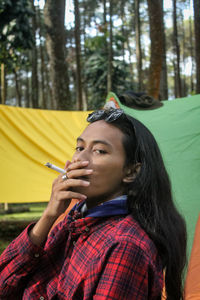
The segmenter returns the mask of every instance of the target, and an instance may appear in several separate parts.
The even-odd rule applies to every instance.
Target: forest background
[[[67,110],[90,110],[98,108],[104,104],[107,93],[112,91],[119,95],[128,90],[139,92],[145,92],[159,101],[189,96],[200,92],[200,0],[120,0],[66,0],[48,0],[44,1],[30,0],[0,0],[0,43],[1,89],[0,104],[46,109]]]

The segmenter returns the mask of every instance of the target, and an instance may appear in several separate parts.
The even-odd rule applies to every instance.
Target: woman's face
[[[79,187],[72,190],[85,194],[87,197],[86,201],[89,208],[123,194],[123,180],[126,176],[125,159],[125,151],[122,143],[123,133],[117,128],[101,120],[90,124],[83,132],[77,140],[77,144],[76,151],[72,159],[72,163],[79,161],[88,161],[89,163],[86,169],[92,169],[93,173],[83,178],[90,182],[89,187]]]

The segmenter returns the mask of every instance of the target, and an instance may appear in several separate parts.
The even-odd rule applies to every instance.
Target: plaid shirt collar
[[[69,221],[71,218],[71,221],[77,219],[87,217],[97,218],[102,217],[107,217],[121,215],[126,215],[128,214],[127,201],[127,195],[123,195],[110,200],[105,202],[97,206],[87,210],[83,209],[86,205],[85,201],[82,202],[75,205],[72,209],[69,214]]]
[[[84,205],[85,205],[85,201],[80,202],[75,205],[69,213],[66,220],[67,224],[66,229],[70,232],[72,236],[76,236],[88,231],[92,232],[97,227],[102,226],[101,221],[102,217],[111,217],[103,223],[110,222],[110,218],[119,218],[120,216],[124,217],[128,214],[127,201],[127,197],[128,196],[124,195],[105,202],[91,209],[87,210],[83,212],[81,211]],[[93,225],[96,224],[96,226]]]

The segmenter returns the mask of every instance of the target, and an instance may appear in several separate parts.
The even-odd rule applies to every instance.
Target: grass
[[[0,242],[0,254],[5,250],[3,249],[7,249],[5,248],[10,244],[11,240],[9,239],[10,240],[5,239],[1,239]]]
[[[26,204],[9,204],[9,211],[7,212],[4,211],[2,206],[1,204],[0,211],[0,255],[3,251],[13,239],[19,235],[28,224],[32,222],[37,221],[40,217],[47,204],[45,203],[28,203]]]
[[[47,204],[45,203],[30,203],[26,205],[22,204],[10,204],[12,212],[6,213],[5,213],[2,208],[0,211],[0,222],[3,221],[8,221],[17,220],[22,221],[20,220],[27,221],[33,221],[39,219],[41,215]]]

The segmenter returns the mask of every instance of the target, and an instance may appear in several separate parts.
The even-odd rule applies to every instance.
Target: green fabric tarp
[[[200,142],[200,94],[186,98],[181,98],[170,101],[163,101],[163,106],[153,110],[136,110],[123,105],[118,101],[120,107],[127,113],[144,123],[151,131],[155,137],[159,145],[171,180],[173,193],[176,204],[181,213],[184,215],[187,224],[188,238],[188,249],[190,254],[195,227],[200,209]]]

